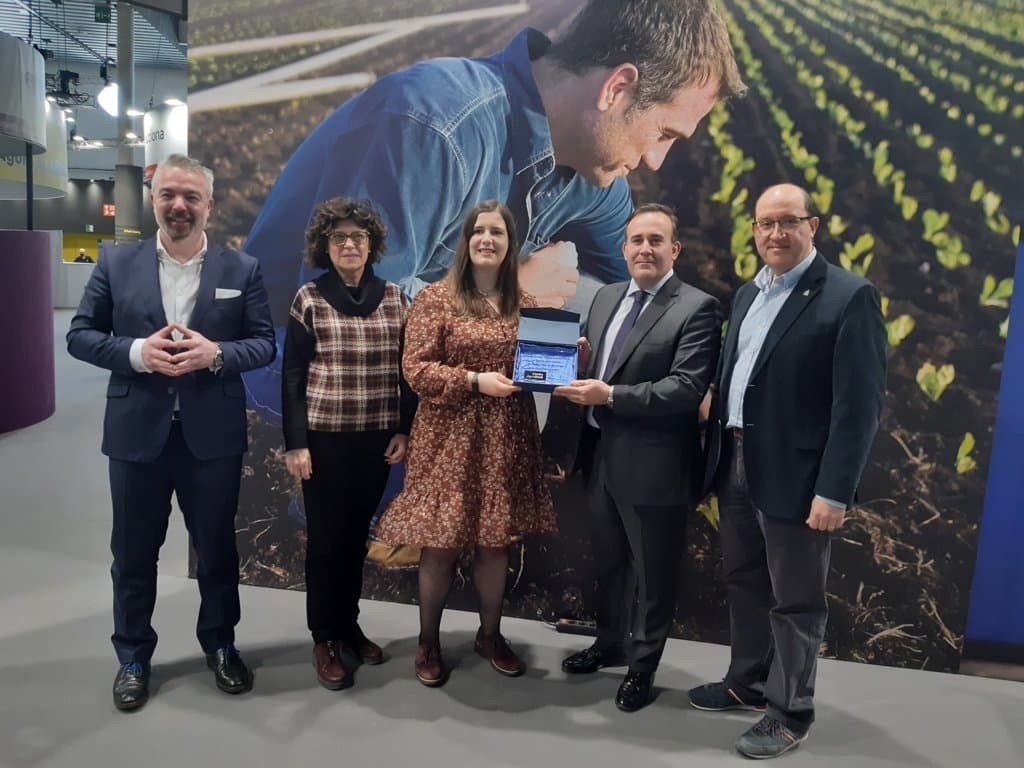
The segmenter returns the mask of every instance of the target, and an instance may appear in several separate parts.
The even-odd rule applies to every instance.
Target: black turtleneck
[[[306,433],[307,429],[306,388],[309,365],[316,353],[316,337],[293,317],[289,316],[284,347],[282,370],[283,422],[286,450],[307,447]],[[367,263],[358,286],[346,286],[337,271],[331,268],[313,281],[324,300],[338,313],[349,316],[367,317],[377,310],[386,292],[386,281],[375,276],[371,265]],[[408,435],[416,408],[416,397],[399,372],[400,400],[400,422],[396,432]],[[400,342],[400,358],[402,346]]]
[[[375,276],[371,265],[366,263],[359,285],[354,287],[347,286],[334,268],[329,269],[314,281],[317,288],[326,301],[339,313],[351,316],[368,316],[376,310],[384,296],[386,281]]]

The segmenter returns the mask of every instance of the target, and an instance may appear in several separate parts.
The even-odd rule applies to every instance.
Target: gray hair
[[[152,182],[154,187],[156,186],[156,178],[164,168],[178,168],[193,173],[199,174],[203,176],[207,184],[209,197],[213,198],[214,180],[214,174],[212,170],[205,166],[200,161],[182,154],[176,153],[171,155],[159,165],[154,173]]]

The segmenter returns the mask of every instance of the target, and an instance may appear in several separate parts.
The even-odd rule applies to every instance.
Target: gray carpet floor
[[[114,710],[108,693],[116,667],[110,646],[109,507],[105,459],[98,453],[105,373],[67,358],[62,339],[71,313],[56,312],[58,412],[44,423],[0,437],[0,675],[0,765],[24,767],[164,766],[293,766],[326,763],[348,766],[665,766],[721,766],[746,764],[732,749],[732,742],[756,717],[701,713],[687,707],[686,688],[722,676],[727,660],[726,648],[672,640],[656,680],[660,695],[652,706],[630,716],[617,711],[612,700],[620,678],[613,670],[570,680],[558,668],[562,656],[589,641],[557,634],[541,623],[508,620],[504,632],[531,665],[527,676],[512,680],[500,677],[472,652],[475,616],[449,611],[443,629],[447,658],[456,665],[449,684],[440,689],[426,689],[411,676],[417,619],[413,606],[365,602],[363,627],[385,646],[389,659],[383,666],[359,668],[355,688],[335,693],[318,688],[312,676],[302,594],[243,587],[239,646],[256,673],[255,691],[237,698],[218,693],[202,661],[193,634],[198,597],[194,582],[185,578],[186,538],[179,514],[173,518],[164,551],[155,626],[161,638],[154,661],[152,699],[141,711],[125,715]],[[818,669],[818,720],[807,742],[782,761],[790,766],[925,766],[1017,768],[1024,765],[1024,684],[1013,682],[823,661]]]

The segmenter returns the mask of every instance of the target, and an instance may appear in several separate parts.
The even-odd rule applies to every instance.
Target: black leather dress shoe
[[[136,662],[121,664],[115,679],[112,690],[114,706],[121,711],[129,711],[141,708],[148,701],[149,693],[148,688],[150,673],[150,665]]]
[[[239,694],[250,690],[252,686],[252,674],[233,645],[229,645],[218,649],[215,653],[206,655],[207,666],[214,672],[216,684],[220,690],[230,694]]]
[[[564,672],[571,674],[587,674],[595,672],[604,667],[623,666],[626,662],[621,650],[616,652],[603,651],[595,645],[584,650],[574,653],[564,659],[561,666]]]
[[[634,712],[644,707],[652,701],[654,672],[647,672],[629,671],[620,686],[615,699],[616,707],[625,712]]]

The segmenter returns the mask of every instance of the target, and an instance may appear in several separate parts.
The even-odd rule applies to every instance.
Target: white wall
[[[183,70],[153,69],[136,68],[134,75],[135,95],[134,106],[144,112],[149,104],[158,105],[168,98],[177,98],[183,101],[187,100],[187,72]],[[72,148],[68,152],[69,176],[73,179],[113,179],[115,166],[117,162],[117,151],[113,149],[99,149],[79,150]],[[71,107],[76,121],[73,126],[84,138],[107,139],[117,137],[117,119],[96,106]],[[74,64],[71,68],[80,74],[78,92],[94,95],[103,87],[98,65],[92,68]],[[133,151],[133,164],[142,166],[144,162],[144,149],[140,147]],[[143,118],[133,118],[134,131],[141,137]],[[60,68],[49,62],[48,69],[55,71]]]

